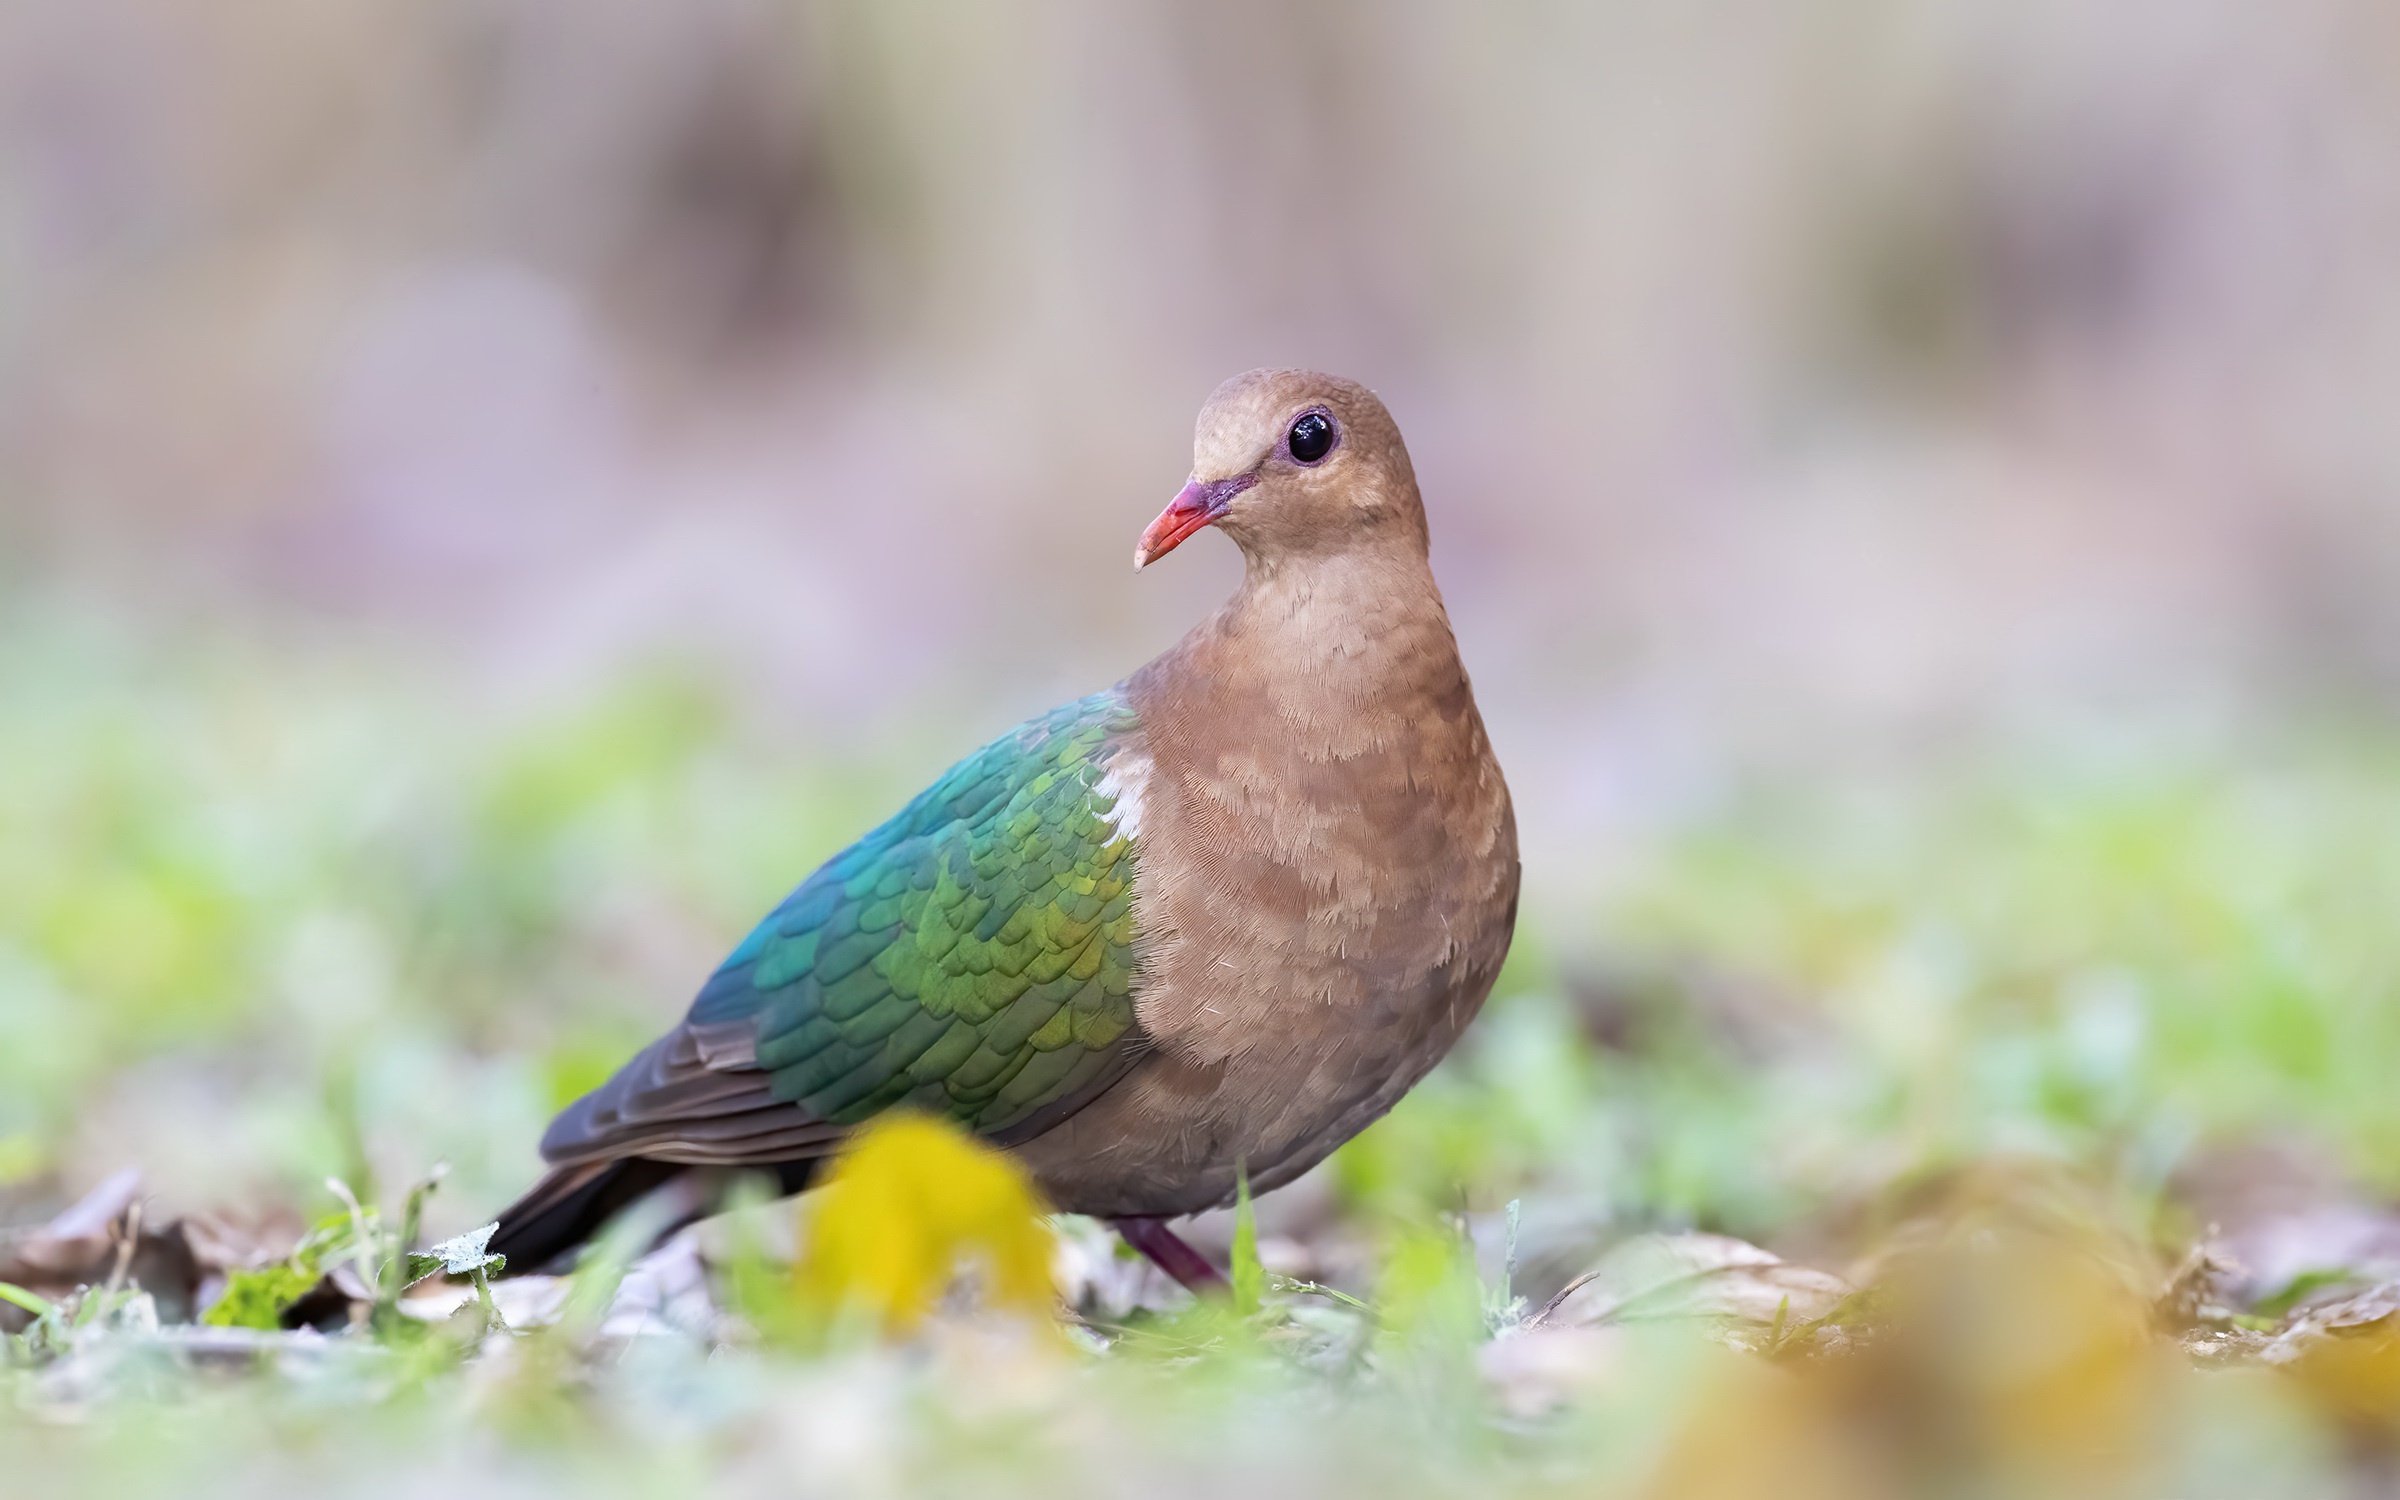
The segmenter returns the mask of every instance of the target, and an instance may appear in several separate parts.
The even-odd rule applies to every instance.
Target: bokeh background
[[[320,1202],[328,1173],[385,1193],[447,1159],[438,1223],[478,1223],[532,1172],[540,1121],[674,1015],[721,952],[790,883],[982,737],[1136,667],[1233,587],[1239,559],[1213,538],[1136,579],[1131,540],[1185,477],[1191,416],[1217,379],[1260,363],[1323,366],[1376,386],[1407,432],[1433,516],[1435,562],[1521,813],[1528,913],[1517,966],[1468,1053],[1299,1202],[1491,1207],[1511,1196],[1567,1240],[1664,1224],[1818,1242],[1906,1174],[1996,1151],[2041,1153],[2202,1218],[2275,1191],[2364,1213],[2400,1175],[2393,900],[2400,899],[2400,13],[2378,0],[1705,0],[947,5],[927,0],[14,1],[0,24],[0,1212],[27,1223],[129,1164],[163,1205],[269,1220]]]

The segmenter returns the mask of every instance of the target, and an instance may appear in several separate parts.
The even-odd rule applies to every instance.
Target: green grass
[[[1532,896],[1523,953],[1460,1054],[1332,1164],[1333,1208],[1343,1232],[1372,1248],[1348,1301],[1282,1287],[1255,1258],[1265,1231],[1245,1213],[1236,1267],[1243,1317],[1152,1328],[1101,1360],[972,1346],[855,1350],[837,1359],[660,1343],[590,1369],[533,1340],[516,1358],[469,1362],[462,1347],[341,1341],[302,1368],[195,1380],[124,1353],[0,1370],[0,1440],[30,1492],[619,1494],[1207,1491],[1266,1482],[1273,1493],[1561,1493],[1636,1481],[1717,1378],[1688,1342],[1640,1340],[1617,1356],[1642,1371],[1561,1417],[1530,1424],[1493,1409],[1476,1364],[1511,1303],[1491,1248],[1507,1204],[1522,1203],[1525,1282],[1539,1294],[1629,1232],[1697,1227],[1790,1247],[1852,1246],[1908,1185],[1991,1158],[2041,1158],[2091,1183],[2145,1232],[2174,1232],[2179,1174],[2229,1146],[2293,1142],[2367,1193],[2400,1187],[2400,732],[2358,725],[2101,751],[2026,744],[1877,779],[1755,785],[1624,862],[1638,873],[1579,911]],[[793,753],[690,678],[648,673],[550,710],[463,711],[438,678],[219,640],[167,646],[40,619],[0,639],[0,1205],[23,1219],[131,1159],[169,1206],[311,1221],[332,1175],[389,1204],[437,1160],[452,1166],[427,1232],[477,1223],[530,1175],[540,1122],[668,1020],[720,950],[781,891],[915,784],[920,747],[861,764]],[[2272,1402],[2227,1427],[2204,1392],[2175,1409],[2220,1478],[2271,1458],[2312,1474],[2319,1441]],[[7,1412],[56,1408],[62,1369],[105,1395],[70,1428]],[[73,1311],[96,1328],[126,1312],[94,1299]]]

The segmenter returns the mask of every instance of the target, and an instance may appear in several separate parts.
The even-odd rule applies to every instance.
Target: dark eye
[[[1335,431],[1332,421],[1325,413],[1312,411],[1301,416],[1293,424],[1287,436],[1288,448],[1293,460],[1305,464],[1313,464],[1323,459],[1334,445]]]

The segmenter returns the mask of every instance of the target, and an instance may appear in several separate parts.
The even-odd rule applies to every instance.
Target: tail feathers
[[[487,1249],[508,1258],[503,1276],[543,1271],[595,1237],[620,1212],[691,1170],[683,1165],[631,1157],[554,1169],[502,1214]],[[660,1230],[660,1238],[699,1214],[689,1212]]]
[[[601,1233],[618,1215],[654,1194],[668,1200],[651,1239],[653,1245],[690,1223],[715,1211],[735,1178],[762,1174],[786,1195],[806,1190],[821,1164],[816,1158],[765,1164],[746,1172],[631,1157],[562,1167],[552,1171],[501,1215],[487,1250],[508,1257],[502,1276],[548,1270]]]

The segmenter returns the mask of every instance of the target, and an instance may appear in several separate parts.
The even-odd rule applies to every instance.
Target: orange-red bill
[[[1136,547],[1135,564],[1136,571],[1168,553],[1185,540],[1224,515],[1234,496],[1257,482],[1252,474],[1226,479],[1188,482],[1172,501],[1144,531]]]

